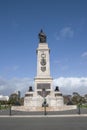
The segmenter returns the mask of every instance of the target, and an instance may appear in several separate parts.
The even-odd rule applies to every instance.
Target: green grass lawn
[[[87,108],[87,104],[83,104],[85,105],[81,105],[81,108]]]
[[[0,105],[0,110],[8,109],[10,107],[7,105]]]

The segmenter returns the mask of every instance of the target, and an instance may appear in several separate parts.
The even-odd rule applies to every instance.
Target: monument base
[[[36,97],[25,97],[24,102],[24,106],[33,107],[42,107],[43,101],[44,103],[44,98],[43,98],[39,95]],[[53,107],[62,106],[64,105],[63,101],[63,97],[59,96],[61,97],[52,97],[48,96],[45,98],[49,107]]]
[[[32,111],[36,112],[40,111],[44,111],[44,107],[36,107],[22,106],[12,106],[12,110],[19,111],[34,112]],[[46,108],[46,111],[64,111],[77,109],[77,106],[75,105],[70,105],[66,106],[68,105],[63,105],[63,106],[49,107]]]
[[[43,98],[39,95],[38,96],[30,97],[25,97],[24,100],[24,106],[33,107],[41,107],[43,102]]]

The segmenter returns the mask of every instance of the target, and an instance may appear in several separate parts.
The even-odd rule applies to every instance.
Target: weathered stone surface
[[[12,110],[23,111],[44,111],[44,107],[37,107],[23,106],[12,106]],[[61,111],[70,110],[77,109],[77,106],[76,105],[72,105],[68,106],[66,105],[62,105],[64,106],[58,106],[52,107],[54,106],[50,107],[47,107],[46,110],[49,111]]]

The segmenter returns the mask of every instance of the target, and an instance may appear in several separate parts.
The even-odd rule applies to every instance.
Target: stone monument
[[[57,86],[54,91],[52,85],[53,79],[50,74],[50,50],[47,43],[47,37],[44,33],[42,29],[38,35],[39,39],[39,42],[38,47],[36,51],[37,57],[37,73],[35,78],[34,79],[34,88],[35,88],[33,92],[32,87],[30,87],[28,92],[25,93],[24,102],[24,106],[35,107],[42,107],[42,105],[45,99],[48,105],[48,107],[55,107],[62,106],[64,105],[63,101],[63,97],[61,92],[59,91],[59,87]]]
[[[37,60],[37,70],[36,77],[34,79],[34,91],[31,85],[28,90],[25,94],[24,101],[24,106],[12,106],[12,110],[27,111],[41,111],[45,110],[43,108],[47,107],[48,111],[52,111],[69,110],[78,108],[74,105],[68,105],[68,106],[64,104],[63,97],[62,93],[60,91],[58,86],[55,86],[55,91],[53,88],[53,78],[51,77],[50,70],[50,50],[47,43],[47,37],[43,32],[43,30],[42,29],[38,35],[39,39],[39,42],[37,50],[36,48]]]

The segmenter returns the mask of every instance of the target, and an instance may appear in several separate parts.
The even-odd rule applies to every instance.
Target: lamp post
[[[78,105],[78,114],[81,114],[81,109],[80,108],[82,104],[82,99],[80,97]]]
[[[78,114],[81,114],[80,107],[80,102],[78,105]]]
[[[11,117],[11,103],[9,106],[9,114]]]

